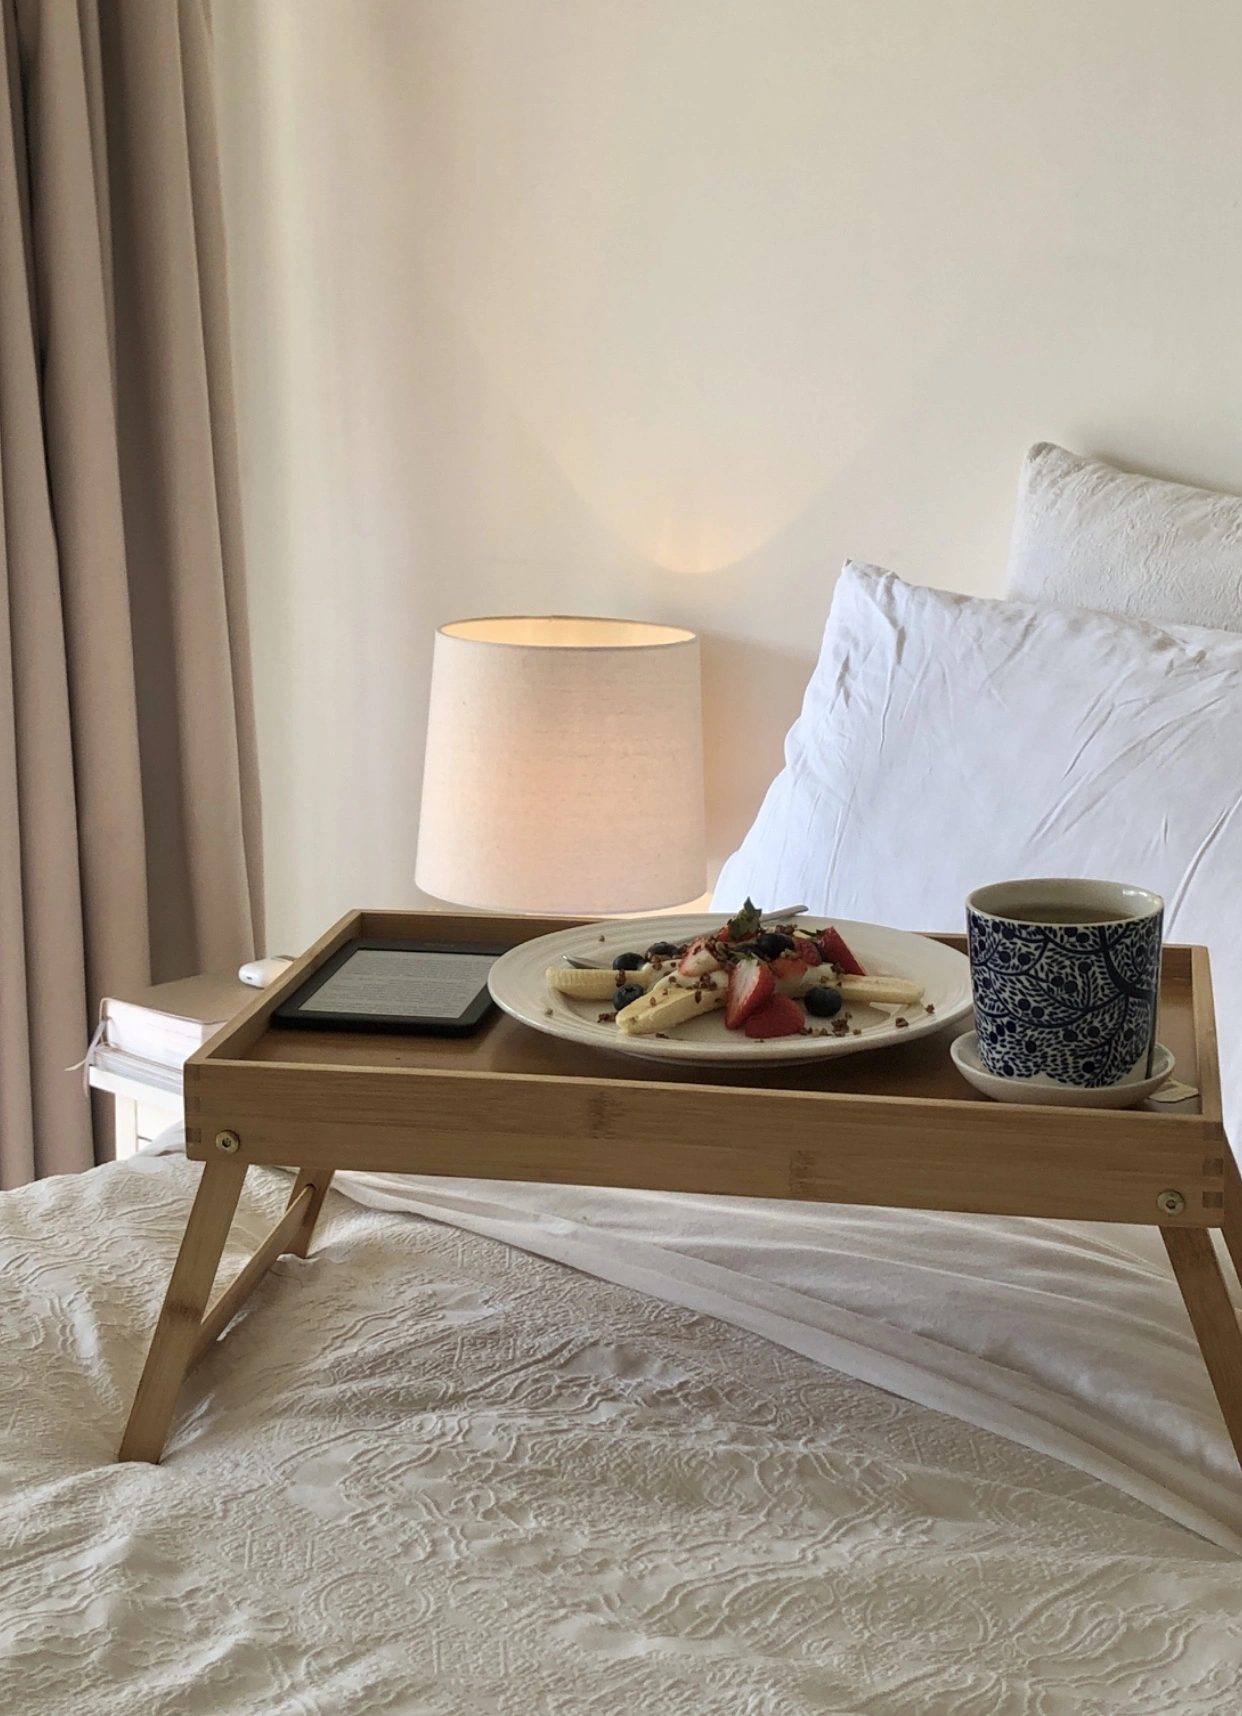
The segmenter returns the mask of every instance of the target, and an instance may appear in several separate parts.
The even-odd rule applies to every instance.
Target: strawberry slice
[[[865,971],[836,929],[831,926],[819,933],[818,941],[825,961],[833,965],[843,974],[858,976],[866,976]]]
[[[684,978],[697,978],[720,968],[721,962],[713,948],[713,938],[702,936],[691,941],[677,967],[678,974]]]
[[[808,970],[808,962],[796,953],[787,951],[777,956],[771,963],[772,972],[778,986],[796,988]]]
[[[805,1016],[802,1007],[790,997],[777,993],[746,1020],[743,1028],[748,1037],[756,1039],[768,1039],[800,1034],[805,1025]]]
[[[795,953],[797,957],[804,961],[807,967],[816,967],[823,963],[823,956],[817,941],[809,935],[798,933],[795,937]]]
[[[725,1011],[725,1025],[731,1029],[738,1029],[759,1009],[770,1001],[775,992],[775,983],[770,967],[757,958],[745,958],[733,965],[730,971]]]

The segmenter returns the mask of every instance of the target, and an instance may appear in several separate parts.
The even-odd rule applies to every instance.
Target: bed
[[[155,1152],[0,1197],[0,1708],[25,1714],[867,1712],[867,1716],[1234,1711],[1242,1687],[1242,1483],[1158,1240],[1134,1229],[359,1175],[329,1195],[312,1255],[282,1258],[214,1353],[193,1374],[162,1466],[116,1465],[115,1449],[198,1174],[167,1134]],[[929,609],[938,597],[868,580],[878,631],[863,651],[860,612],[839,615],[789,768],[721,889],[771,880],[770,868],[809,859],[789,828],[826,813],[883,749],[863,736],[807,771],[819,687],[834,675],[848,619],[851,660],[886,663],[886,721],[929,620],[986,622],[1001,661],[1037,661],[1036,610],[1001,616]],[[1227,697],[1241,694],[1228,631],[1189,639],[1165,621],[1075,621],[1086,659],[1152,644],[1160,696],[1176,693],[1179,662]],[[1217,833],[1205,844],[1198,820],[1166,830],[1160,847],[1191,876],[1176,909],[1214,923],[1212,865],[1230,874],[1225,798],[1196,808]],[[288,1193],[287,1177],[251,1170],[230,1245],[235,1258],[249,1251]],[[953,854],[927,858],[890,920],[939,907]],[[851,855],[830,839],[810,842],[817,870],[803,879],[840,893]],[[1024,555],[1048,501],[1028,466]],[[997,682],[985,639],[971,631],[973,668],[983,687]],[[264,1339],[264,1317],[283,1296],[282,1344]],[[1227,980],[1222,1019],[1231,1029],[1238,1002]],[[1238,1056],[1225,1049],[1234,1114]]]

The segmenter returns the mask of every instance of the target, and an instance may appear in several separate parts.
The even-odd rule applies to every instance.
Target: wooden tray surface
[[[490,1177],[724,1192],[1112,1220],[1156,1220],[1155,1196],[1174,1188],[1184,1197],[1186,1225],[1218,1225],[1223,1147],[1209,981],[1204,950],[1165,948],[1159,1037],[1176,1055],[1176,1076],[1203,1094],[1174,1108],[1094,1111],[995,1104],[969,1086],[949,1060],[948,1045],[963,1023],[906,1044],[820,1062],[734,1069],[658,1063],[568,1044],[498,1014],[473,1038],[444,1038],[289,1031],[270,1027],[269,1013],[345,941],[356,934],[517,941],[579,922],[413,913],[351,913],[186,1066],[187,1148],[193,1158],[207,1156],[221,1127],[237,1133],[249,1160]],[[961,948],[963,937],[936,938]]]

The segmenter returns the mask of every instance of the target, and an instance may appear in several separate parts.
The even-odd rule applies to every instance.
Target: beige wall
[[[349,904],[414,904],[413,860],[431,632],[447,617],[497,611],[581,611],[692,625],[705,639],[710,841],[716,864],[739,838],[780,759],[844,555],[876,560],[920,582],[999,593],[1019,459],[1030,441],[1045,437],[1155,471],[1242,490],[1241,6],[1234,0],[223,0],[216,0],[242,409],[274,947],[295,949]]]

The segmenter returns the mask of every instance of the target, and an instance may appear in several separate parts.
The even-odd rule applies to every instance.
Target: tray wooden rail
[[[667,1066],[569,1044],[497,1014],[473,1037],[461,1039],[289,1031],[270,1024],[275,1008],[352,936],[518,941],[582,922],[442,914],[352,912],[185,1065],[187,1154],[205,1167],[120,1450],[121,1459],[159,1460],[184,1375],[225,1329],[278,1254],[305,1254],[335,1169],[528,1180],[1157,1225],[1161,1231],[1234,1446],[1242,1461],[1242,1338],[1209,1230],[1222,1229],[1233,1265],[1242,1279],[1242,1186],[1224,1134],[1208,956],[1203,948],[1167,947],[1163,962],[1160,1037],[1176,1054],[1178,1077],[1200,1093],[1174,1111],[1046,1109],[991,1103],[962,1081],[946,1051],[957,1026],[889,1049],[786,1067]],[[262,1163],[300,1170],[285,1216],[210,1309],[206,1304],[247,1169]]]

